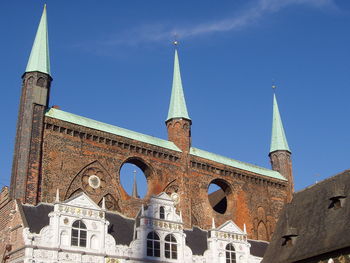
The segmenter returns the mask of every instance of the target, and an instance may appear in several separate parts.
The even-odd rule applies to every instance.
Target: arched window
[[[236,256],[234,247],[230,242],[228,245],[227,243],[226,250],[226,263],[236,263]]]
[[[161,206],[159,210],[159,215],[160,219],[165,219],[165,210],[163,206]]]
[[[147,236],[147,256],[160,257],[160,239],[156,232],[150,232]]]
[[[175,237],[171,234],[170,234],[165,237],[165,257],[168,258],[173,259],[177,259],[177,242]]]
[[[71,238],[71,245],[74,246],[82,247],[86,247],[87,233],[85,224],[80,220],[76,220],[72,225]]]

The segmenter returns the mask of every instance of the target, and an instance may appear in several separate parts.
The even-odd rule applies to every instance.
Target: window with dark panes
[[[160,239],[158,235],[153,231],[147,235],[147,256],[160,257]]]
[[[159,215],[160,219],[165,219],[165,210],[163,206],[161,206],[159,211]]]
[[[227,243],[226,250],[226,263],[236,263],[236,256],[234,247],[230,242],[228,245]]]
[[[177,259],[177,242],[175,237],[171,234],[170,234],[165,237],[165,257],[168,258],[173,259]]]
[[[74,246],[82,247],[86,247],[87,237],[87,232],[85,224],[80,220],[76,220],[72,225],[71,238],[71,245]]]

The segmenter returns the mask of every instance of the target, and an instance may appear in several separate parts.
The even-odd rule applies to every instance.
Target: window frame
[[[160,206],[159,211],[159,218],[161,219],[165,219],[165,207],[164,206]]]
[[[234,245],[232,243],[228,243],[225,248],[225,257],[226,263],[235,263],[237,262],[236,255],[236,251]]]
[[[146,239],[146,255],[152,257],[160,257],[160,240],[159,235],[154,231],[152,231],[148,233]]]
[[[87,228],[85,224],[82,220],[77,220],[72,223],[71,232],[71,236],[70,240],[71,246],[78,247],[87,247]]]
[[[173,234],[169,234],[165,236],[164,243],[164,254],[165,258],[170,259],[178,259],[178,255],[177,240]]]

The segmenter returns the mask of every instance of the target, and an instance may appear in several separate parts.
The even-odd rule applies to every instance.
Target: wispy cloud
[[[244,29],[246,27],[258,22],[266,16],[279,11],[287,7],[295,5],[302,5],[320,9],[329,8],[337,8],[333,0],[255,0],[250,7],[246,8],[233,16],[225,19],[193,25],[194,24],[188,24],[185,26],[171,26],[162,24],[141,26],[133,29],[128,29],[127,33],[118,34],[118,37],[108,39],[101,42],[104,45],[114,46],[119,45],[137,45],[141,43],[148,43],[163,42],[172,39],[175,34],[181,39],[192,38],[212,34],[212,33],[225,32]]]

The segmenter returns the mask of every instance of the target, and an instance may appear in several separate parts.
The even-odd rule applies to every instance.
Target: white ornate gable
[[[169,195],[168,195],[164,192],[161,193],[154,197],[168,201],[174,202],[173,201]]]
[[[86,194],[82,192],[75,196],[74,196],[67,200],[62,203],[65,203],[67,205],[77,206],[82,208],[95,209],[101,209],[96,203],[89,198]]]
[[[229,232],[239,234],[243,234],[241,235],[245,234],[234,222],[230,220],[231,221],[228,221],[222,225],[217,228],[217,231]]]

